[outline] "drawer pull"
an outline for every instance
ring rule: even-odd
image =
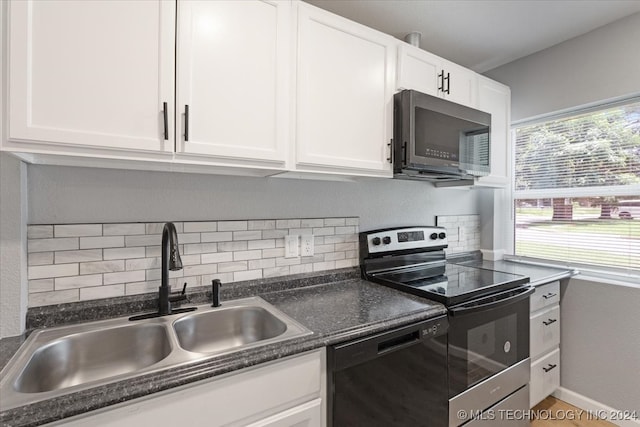
[[[541,296],[545,299],[548,299],[553,297],[557,295],[556,293],[548,293],[548,294]]]
[[[548,321],[543,321],[543,324],[546,326],[548,326],[558,321],[556,320],[558,319],[548,319]]]
[[[544,372],[547,373],[551,371],[552,370],[558,366],[555,364],[549,364],[548,367],[543,367]]]

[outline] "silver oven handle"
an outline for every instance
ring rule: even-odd
[[[501,306],[514,303],[529,297],[529,295],[533,293],[536,288],[528,286],[523,288],[520,292],[514,294],[510,291],[504,293],[511,296],[495,299],[490,297],[491,301],[483,304],[475,302],[469,304],[463,305],[449,309],[449,313],[453,316],[460,316],[488,310]]]

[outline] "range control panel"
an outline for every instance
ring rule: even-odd
[[[446,229],[443,227],[407,227],[364,232],[360,233],[361,244],[366,244],[369,254],[378,254],[384,252],[423,248],[430,248],[447,246],[447,240]]]

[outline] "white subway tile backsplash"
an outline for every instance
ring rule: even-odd
[[[259,279],[263,278],[263,271],[261,270],[250,270],[248,271],[238,271],[233,273],[234,281],[252,280]]]
[[[201,254],[201,260],[202,264],[206,264],[224,262],[228,262],[233,261],[233,252],[217,252],[219,253]]]
[[[141,258],[146,256],[146,247],[132,247],[128,248],[121,248],[103,249],[103,259],[106,260],[124,259]]]
[[[119,246],[134,247],[144,247],[151,246],[155,245],[160,246],[162,242],[162,237],[154,234],[149,234],[145,235],[125,236],[125,244]]]
[[[228,231],[222,231],[224,232],[219,232],[201,233],[201,242],[205,243],[210,242],[225,242],[233,240],[233,236],[232,232]]]
[[[218,231],[239,231],[248,230],[248,221],[219,221],[218,224]]]
[[[102,237],[80,237],[80,249],[106,248],[123,247],[124,245],[124,236],[104,236]]]
[[[103,236],[120,235],[144,235],[146,231],[145,228],[145,224],[141,223],[121,223],[117,224],[103,224]]]
[[[78,275],[79,269],[78,264],[62,264],[58,265],[28,266],[28,279],[32,280],[33,279],[51,278],[69,276],[74,276]]]
[[[184,233],[205,232],[213,232],[218,231],[217,222],[184,222]]]
[[[45,238],[41,239],[28,239],[27,252],[29,253],[54,251],[71,250],[75,250],[79,249],[79,238]]]
[[[274,220],[250,220],[252,221],[248,221],[248,230],[272,230],[276,228],[276,221]]]
[[[54,252],[37,252],[28,254],[28,265],[33,266],[54,264]]]
[[[302,228],[306,228],[323,227],[325,224],[325,220],[321,218],[317,218],[313,219],[302,219],[300,222],[300,227]]]
[[[247,261],[236,261],[232,262],[218,263],[218,272],[223,273],[241,271],[248,269],[248,265]]]
[[[456,253],[474,251],[480,249],[480,226],[479,215],[454,215],[450,216],[436,216],[436,225],[446,227],[448,239],[448,248],[444,250],[448,253]]]
[[[103,273],[119,272],[125,270],[125,260],[111,260],[107,261],[88,262],[80,263],[80,275],[90,274]]]
[[[236,261],[251,260],[260,259],[262,256],[262,251],[260,250],[250,250],[246,251],[239,251],[233,252],[233,260]]]
[[[48,278],[44,279],[28,280],[28,292],[31,293],[41,292],[54,291],[54,278]]]
[[[59,291],[43,292],[29,294],[28,306],[33,307],[67,303],[79,301],[79,288]]]
[[[80,301],[104,298],[111,298],[125,295],[125,284],[119,284],[117,285],[104,286],[81,288],[80,291]]]
[[[72,289],[95,286],[101,286],[103,283],[103,278],[101,274],[96,274],[92,275],[86,275],[67,277],[60,278],[56,278],[54,284],[55,290],[59,290]]]
[[[276,246],[275,239],[267,239],[265,240],[259,240],[247,241],[248,245],[247,249],[249,250],[260,249],[266,249],[275,248]]]
[[[278,219],[260,220],[175,222],[183,266],[182,270],[169,272],[169,285],[181,288],[185,281],[190,287],[209,286],[214,277],[227,282],[283,276],[358,265],[358,218],[342,218]],[[28,250],[29,306],[35,306],[99,298],[157,292],[161,275],[161,234],[165,223],[109,223],[93,224],[28,225]],[[284,258],[284,237],[291,234],[314,235],[314,256]],[[472,243],[479,238],[471,231],[468,238]]]
[[[60,264],[80,262],[101,261],[103,258],[103,249],[87,249],[85,250],[63,251],[56,251],[55,253],[54,260],[55,264]]]
[[[53,225],[29,225],[27,228],[27,239],[34,239],[53,238],[54,234],[53,229],[54,231]]]
[[[54,225],[54,235],[56,238],[63,237],[71,237],[94,236],[102,236],[102,224],[80,224],[76,225]]]
[[[104,285],[108,285],[122,283],[133,282],[137,282],[146,280],[145,273],[144,269],[137,271],[130,271],[111,273],[104,273],[103,278]]]
[[[233,234],[233,240],[236,241],[241,241],[258,240],[262,239],[262,231],[258,230],[256,231],[234,231]]]

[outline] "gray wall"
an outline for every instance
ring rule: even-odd
[[[561,385],[565,388],[620,410],[640,410],[640,309],[640,288],[635,288],[576,278],[572,278],[561,290]]]
[[[478,214],[478,192],[471,190],[437,189],[425,182],[378,179],[370,179],[354,182],[313,181],[278,178],[252,178],[176,173],[151,172],[28,165],[29,224],[41,224],[87,222],[218,220],[233,219],[264,219],[296,217],[360,216],[360,230],[399,225],[435,225],[435,216],[446,214]]]
[[[569,108],[640,92],[640,56],[639,52],[640,32],[640,12],[560,44],[484,73],[489,77],[510,86],[512,95],[512,120],[515,121]]]
[[[510,86],[512,94],[512,119],[516,121],[596,102],[640,93],[640,55],[637,50],[640,39],[640,14],[635,14],[576,38],[490,71],[487,76]],[[561,356],[561,386],[619,410],[640,408],[640,392],[638,377],[640,370],[640,288],[572,279],[564,290],[561,303],[562,321]]]

